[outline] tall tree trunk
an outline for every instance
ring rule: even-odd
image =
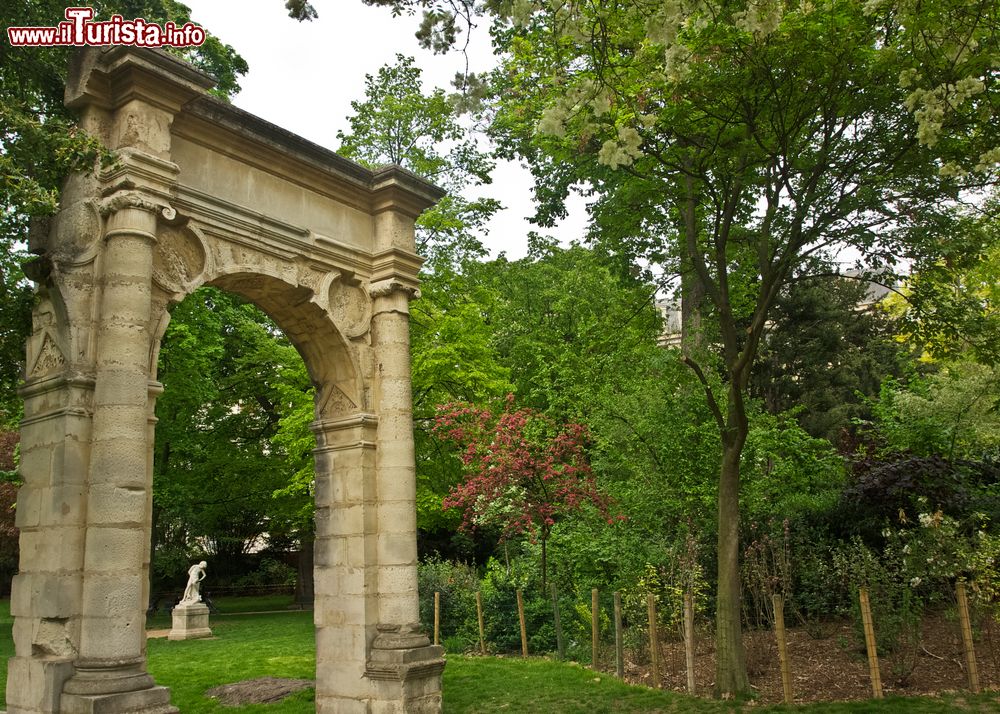
[[[542,586],[543,593],[547,590],[547,555],[546,551],[547,533],[543,530],[541,538],[541,564]]]
[[[716,613],[716,672],[715,695],[724,698],[744,696],[749,693],[750,689],[747,673],[741,626],[741,589],[739,559],[740,516],[739,509],[740,461],[748,430],[743,401],[733,398],[732,390],[739,388],[731,384],[727,428],[723,434],[723,445],[718,497],[718,583]]]
[[[681,264],[681,350],[683,355],[690,357],[697,357],[704,346],[704,339],[702,321],[703,310],[706,297],[706,292],[703,284],[693,272],[690,262],[690,258],[684,253]]]

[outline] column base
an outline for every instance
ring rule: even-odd
[[[154,685],[154,688],[137,691],[95,695],[63,694],[59,714],[179,714],[179,710],[170,704],[170,692],[168,688]]]
[[[419,625],[409,625],[389,627],[380,625],[366,668],[366,677],[371,681],[372,693],[369,711],[373,714],[438,714],[441,710],[441,678],[445,663],[443,647],[429,644],[428,637],[419,633]]]
[[[209,608],[203,603],[197,603],[192,605],[176,606],[172,612],[172,628],[168,635],[168,640],[185,640],[212,637],[212,632],[209,626]]]
[[[151,675],[146,672],[142,662],[134,662],[123,665],[78,665],[76,673],[64,686],[60,701],[59,714],[178,714],[179,710],[170,704],[170,692],[168,688],[156,685]]]

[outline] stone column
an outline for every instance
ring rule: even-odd
[[[62,690],[61,711],[65,714],[178,711],[169,705],[169,690],[155,685],[145,666],[145,562],[147,547],[149,477],[148,460],[149,413],[150,307],[152,258],[159,207],[137,192],[120,192],[106,202],[108,220],[102,256],[102,292],[98,318],[91,451],[88,485],[80,641],[75,673]]]
[[[373,284],[372,345],[376,361],[376,408],[379,418],[376,460],[378,507],[379,618],[382,624],[419,624],[419,605],[417,597],[416,497],[415,457],[413,436],[408,304],[416,289],[394,280]]]
[[[21,393],[25,400],[20,471],[24,481],[17,498],[16,524],[20,531],[20,566],[12,585],[11,612],[14,617],[13,635],[16,656],[8,661],[6,701],[9,714],[56,714],[63,684],[74,671],[80,623],[79,598],[83,558],[86,468],[90,437],[90,402],[94,383],[84,376],[64,374],[29,379]]]
[[[417,581],[416,512],[416,486],[409,343],[409,301],[416,293],[416,269],[412,262],[413,218],[399,212],[388,210],[375,215],[375,245],[391,274],[371,284],[372,310],[372,347],[376,362],[374,400],[379,419],[375,468],[378,503],[377,518],[378,528],[377,549],[379,608],[378,636],[374,640],[367,670],[373,685],[373,712],[439,712],[441,704],[440,685],[444,663],[442,646],[432,646],[420,629]]]
[[[369,414],[360,414],[343,419],[318,421],[311,425],[318,440],[314,453],[316,470],[314,568],[317,681],[316,686],[316,711],[327,714],[366,714],[370,687],[364,678],[368,644],[374,637],[378,620],[377,573],[375,566],[375,443],[377,418]]]

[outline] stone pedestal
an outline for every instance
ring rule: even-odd
[[[374,642],[366,670],[366,676],[371,682],[373,695],[369,710],[373,714],[438,714],[441,709],[441,676],[445,665],[444,648],[438,645],[431,645],[427,637],[419,632],[419,624],[400,626],[378,625],[379,634]]]
[[[211,637],[213,633],[209,627],[209,608],[202,602],[189,605],[177,605],[172,612],[172,628],[168,635],[168,640],[184,640]]]

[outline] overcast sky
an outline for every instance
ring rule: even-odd
[[[437,55],[420,49],[414,36],[418,20],[410,17],[393,18],[389,10],[366,6],[359,0],[312,0],[320,18],[302,24],[288,17],[282,0],[183,0],[192,9],[192,19],[234,47],[247,61],[251,70],[241,81],[242,91],[234,98],[235,105],[323,146],[336,150],[336,131],[347,130],[351,101],[363,98],[365,74],[375,74],[381,66],[394,62],[396,53],[415,56],[423,72],[425,91],[436,85],[450,91],[450,83],[456,72],[464,69],[465,61],[461,54]],[[534,227],[524,219],[531,214],[531,174],[515,164],[498,165],[492,184],[481,191],[500,200],[508,208],[490,224],[490,234],[485,240],[494,255],[503,250],[513,259],[525,255],[526,233]],[[483,71],[493,64],[486,24],[473,33],[469,54],[471,71]],[[583,201],[576,199],[571,216],[556,230],[548,231],[565,242],[582,236],[585,224]]]

